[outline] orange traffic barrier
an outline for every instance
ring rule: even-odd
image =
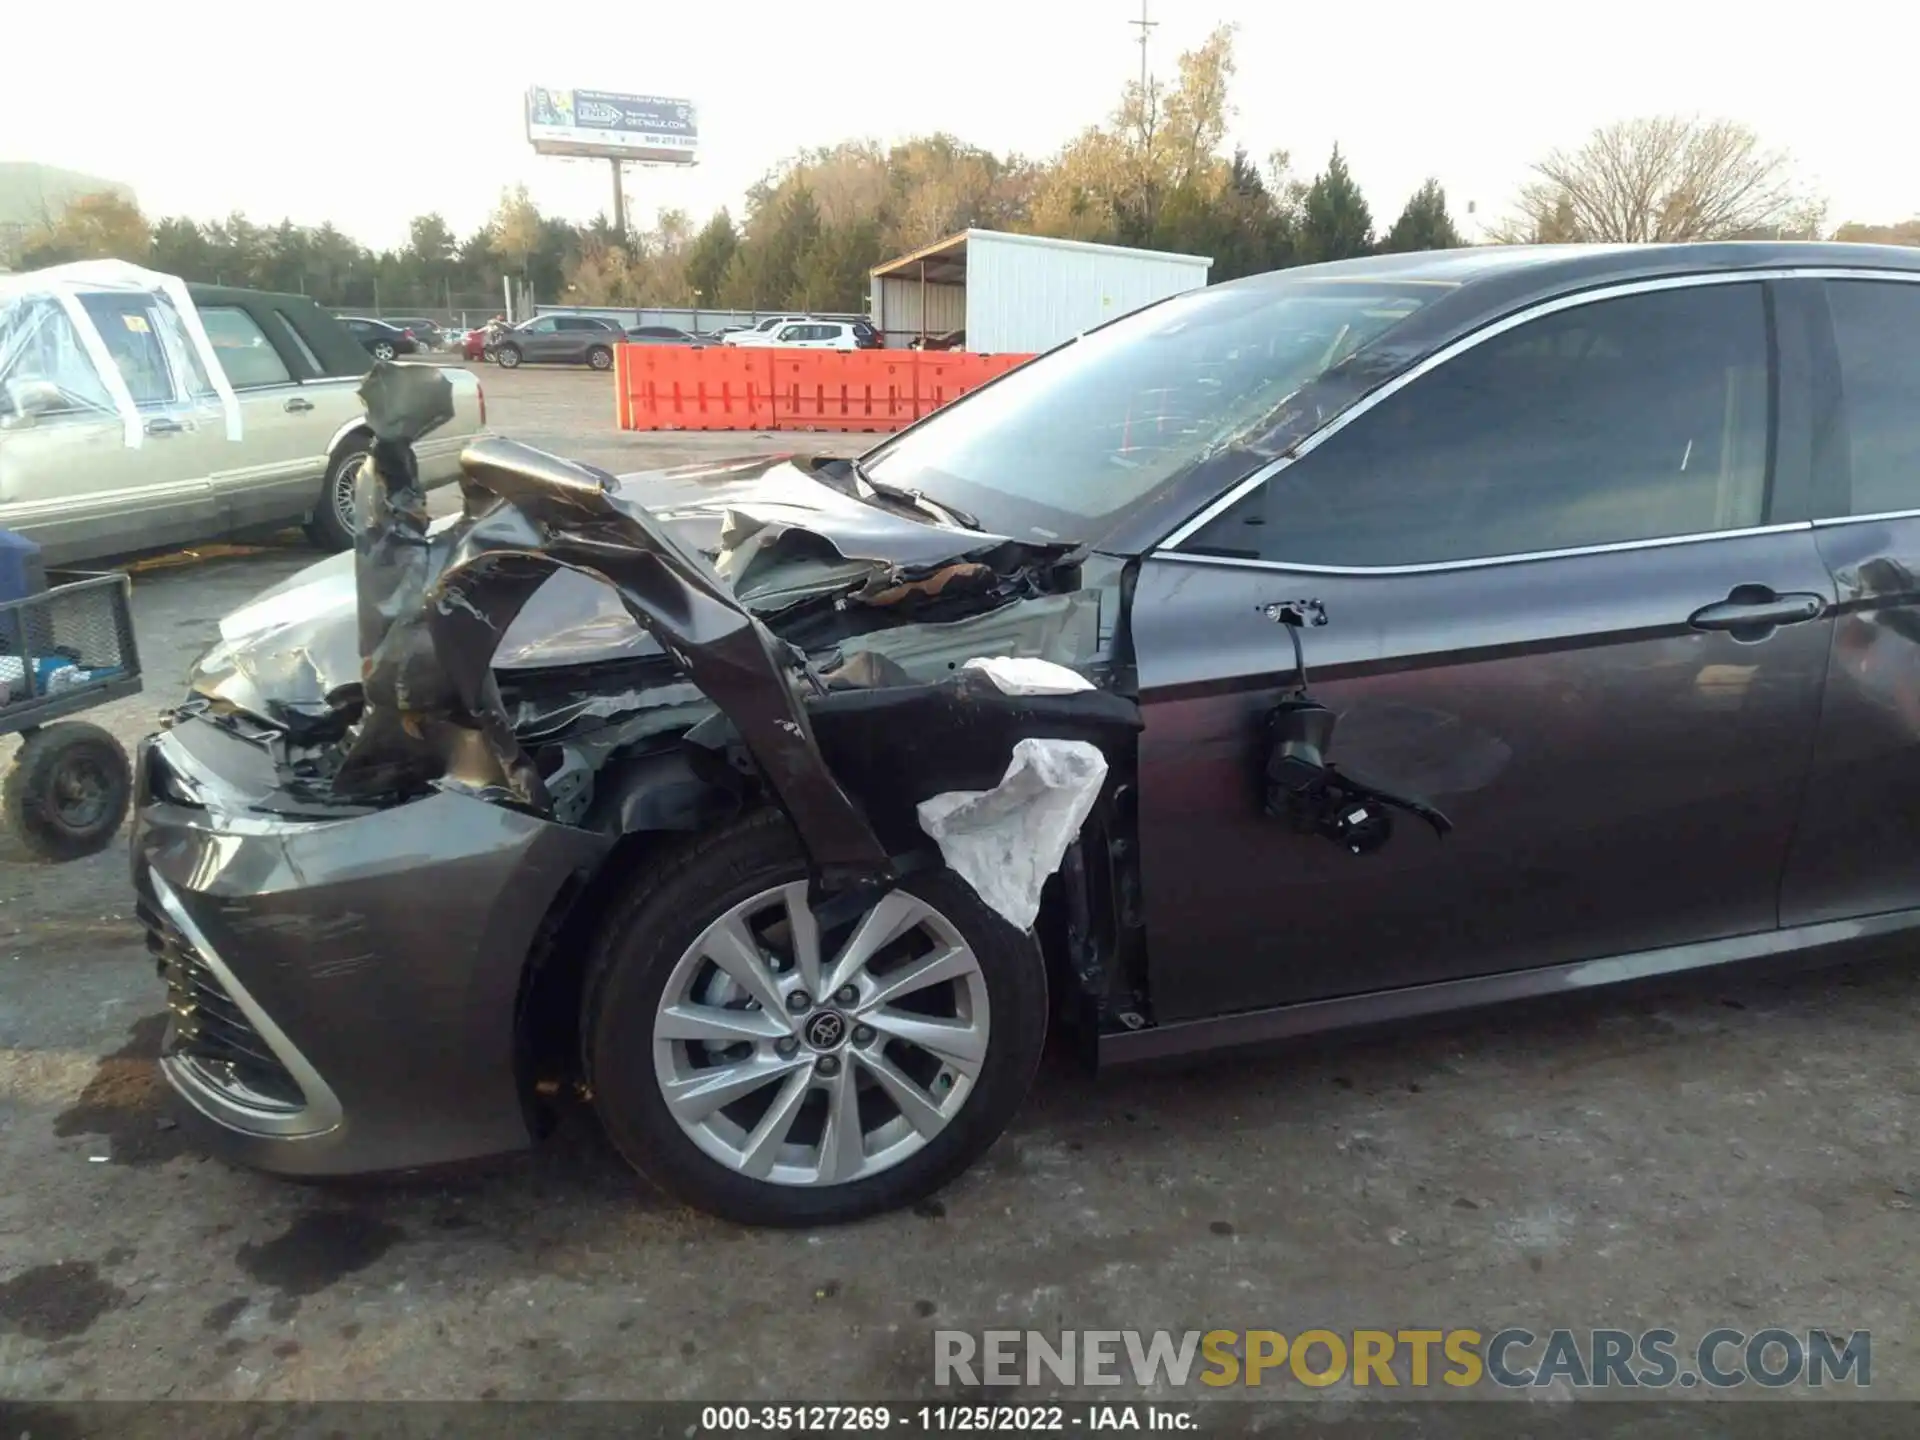
[[[615,371],[617,421],[625,430],[807,430],[894,431],[1031,358],[1023,355],[978,355],[965,352],[864,351],[846,352],[759,348],[618,346]]]
[[[883,353],[770,350],[775,428],[868,431],[898,430],[917,418],[914,356],[887,356]]]
[[[615,367],[624,382],[619,418],[623,429],[750,430],[771,428],[773,421],[768,367],[763,357],[747,350],[724,347],[704,349],[676,346],[624,346],[617,347],[623,362]]]

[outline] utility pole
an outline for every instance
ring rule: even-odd
[[[628,233],[626,219],[622,161],[616,157],[609,157],[613,179],[613,223],[623,248],[626,244]]]
[[[1127,22],[1132,26],[1139,28],[1138,44],[1141,50],[1140,73],[1140,85],[1143,98],[1147,91],[1149,81],[1148,48],[1151,30],[1161,22],[1150,21],[1148,8],[1149,0],[1141,0],[1141,18]]]

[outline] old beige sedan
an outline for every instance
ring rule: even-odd
[[[352,488],[372,442],[357,389],[368,358],[338,322],[302,296],[194,285],[114,262],[99,262],[0,278],[0,526],[35,539],[49,564],[60,565],[302,525],[319,545],[342,550],[353,541]],[[456,414],[419,447],[423,477],[433,486],[455,479],[461,447],[484,429],[484,396],[472,375],[452,369]]]

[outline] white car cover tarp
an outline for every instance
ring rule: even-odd
[[[239,402],[182,280],[122,261],[78,262],[0,278],[0,412],[18,414],[50,399],[55,409],[108,413],[119,419],[126,447],[139,448],[146,439],[146,422],[159,410],[218,406],[228,441],[241,439],[242,422]],[[135,396],[127,378],[130,366],[154,372],[142,396]],[[148,301],[140,306],[123,303],[129,297]]]

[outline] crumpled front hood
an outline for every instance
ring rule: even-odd
[[[642,505],[684,544],[719,558],[715,565],[747,608],[766,615],[811,595],[852,588],[881,568],[934,566],[1005,542],[999,537],[916,519],[860,501],[808,474],[807,460],[776,456],[624,475],[619,480],[619,498]],[[321,705],[329,692],[360,680],[354,554],[347,552],[324,559],[262,593],[220,621],[221,640],[193,667],[193,690],[264,717],[271,701],[296,707]],[[510,671],[596,663],[659,654],[661,648],[630,616],[611,587],[564,569],[547,580],[508,627],[495,657],[495,670]]]

